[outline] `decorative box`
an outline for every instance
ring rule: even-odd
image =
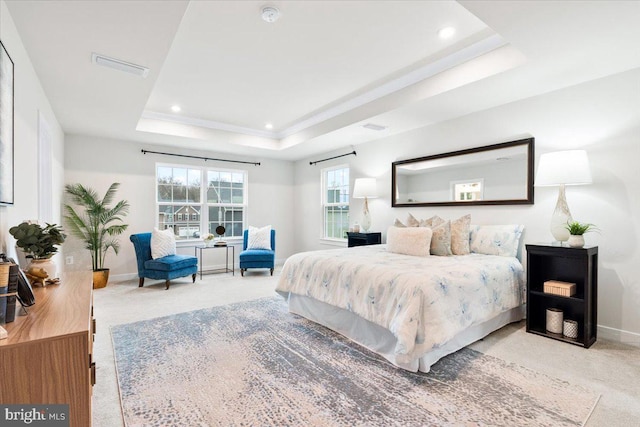
[[[557,334],[563,334],[563,311],[559,309],[555,308],[548,308],[546,311],[546,331]]]
[[[544,293],[548,293],[558,295],[569,297],[575,295],[576,291],[576,283],[565,282],[553,280],[544,281],[543,288]]]

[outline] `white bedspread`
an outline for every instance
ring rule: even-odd
[[[399,362],[406,363],[445,343],[465,328],[488,320],[501,313],[524,303],[524,270],[517,258],[475,254],[443,257],[438,256],[422,257],[409,256],[386,252],[385,244],[359,247],[299,253],[292,256],[286,261],[276,289],[279,293],[303,295],[352,312],[389,330],[397,339],[395,354]]]

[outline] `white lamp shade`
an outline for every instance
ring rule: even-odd
[[[586,151],[582,150],[569,150],[542,154],[540,158],[535,181],[536,186],[574,185],[585,184],[590,184],[592,180],[588,157]]]
[[[377,184],[375,178],[359,178],[355,180],[353,193],[352,198],[373,198],[377,197]]]

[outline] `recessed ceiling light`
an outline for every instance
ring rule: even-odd
[[[265,126],[265,128],[271,130],[269,129],[273,129],[273,124],[271,123],[266,123]]]
[[[438,32],[438,36],[442,39],[446,39],[449,38],[455,34],[456,30],[454,27],[449,26],[441,28]]]
[[[378,131],[382,131],[386,129],[388,127],[371,123],[368,123],[364,125],[361,127],[371,130]]]
[[[278,8],[271,6],[265,6],[262,8],[261,15],[262,18],[265,22],[272,23],[279,19],[280,15],[280,12]]]
[[[180,112],[181,111],[181,107],[178,105],[173,105],[172,107],[171,105],[171,110],[176,113]]]

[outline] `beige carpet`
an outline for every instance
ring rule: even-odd
[[[238,274],[210,274],[192,284],[190,279],[173,281],[170,291],[164,291],[164,283],[149,281],[144,288],[138,288],[136,279],[118,283],[110,283],[107,287],[94,291],[94,312],[98,327],[94,347],[94,357],[97,367],[97,382],[93,389],[93,427],[120,427],[124,425],[120,403],[110,326],[200,309],[230,304],[275,295],[274,290],[279,272],[277,268],[273,278],[264,272],[250,272],[243,278]],[[480,352],[586,388],[599,393],[601,397],[585,427],[615,427],[637,426],[640,418],[640,390],[638,386],[640,375],[640,343],[632,347],[600,338],[589,350],[530,334],[525,333],[524,321],[509,325],[471,346]]]
[[[112,331],[125,423],[130,426],[182,425],[355,426],[422,426],[427,425],[450,426],[582,426],[598,399],[597,393],[469,349],[464,349],[439,361],[428,374],[412,373],[397,369],[374,354],[319,325],[288,313],[284,300],[276,297],[185,313],[113,327]]]

